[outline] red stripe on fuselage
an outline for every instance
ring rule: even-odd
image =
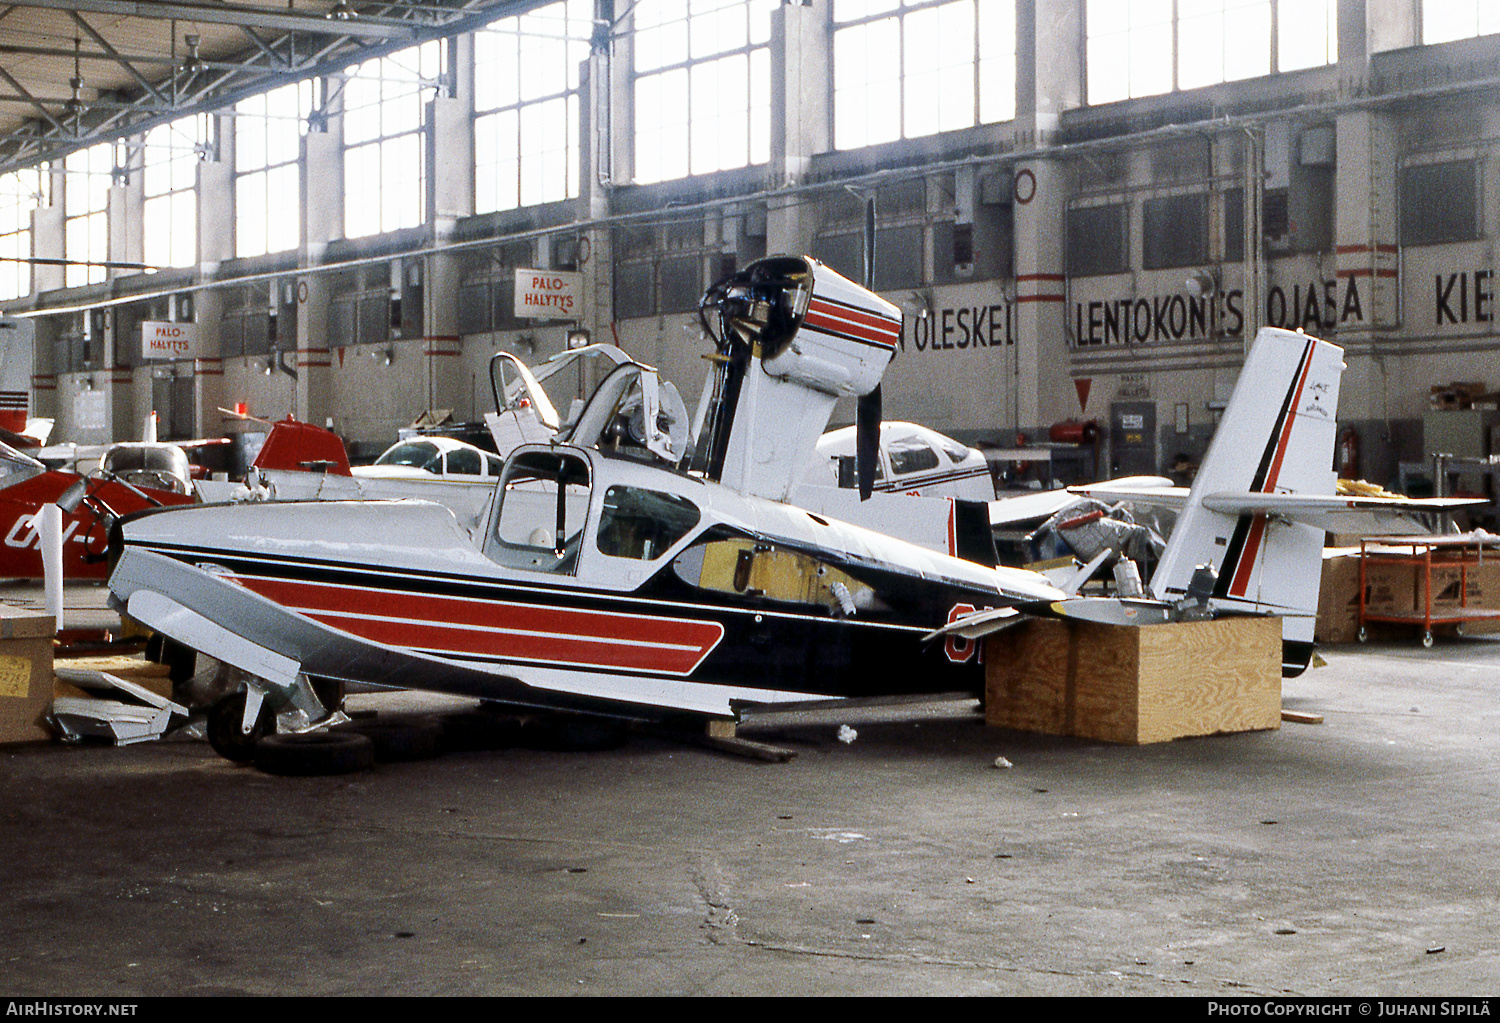
[[[602,612],[512,602],[468,599],[254,576],[236,576],[235,580],[263,597],[324,624],[381,644],[463,656],[481,656],[568,666],[690,675],[724,637],[724,627],[718,622]]]
[[[810,304],[804,323],[814,328],[847,334],[856,338],[894,348],[899,340],[900,328],[897,322],[857,311],[852,309],[814,300]]]

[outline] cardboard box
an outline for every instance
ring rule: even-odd
[[[1315,631],[1315,642],[1327,644],[1351,643],[1357,641],[1359,608],[1358,604],[1359,558],[1357,549],[1352,551],[1325,551],[1322,567]]]
[[[1280,728],[1282,635],[1280,618],[1247,617],[1143,627],[1114,626],[1085,622],[1034,619],[986,638],[986,723],[1000,727],[1134,744],[1158,742],[1180,737]]]
[[[52,734],[43,722],[53,697],[52,653],[55,622],[52,616],[0,604],[0,744],[45,740]]]

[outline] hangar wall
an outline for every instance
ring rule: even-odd
[[[362,239],[343,239],[341,115],[333,102],[321,130],[302,135],[299,248],[253,259],[232,259],[234,133],[221,125],[213,158],[198,164],[200,266],[148,275],[114,270],[103,284],[64,290],[60,273],[38,266],[33,296],[7,310],[66,310],[39,315],[35,413],[58,417],[58,436],[83,442],[133,438],[149,410],[170,403],[168,435],[213,435],[247,428],[218,410],[241,403],[256,416],[330,422],[361,452],[379,451],[400,427],[431,407],[474,418],[489,406],[488,359],[499,348],[536,361],[563,350],[571,323],[518,321],[510,307],[515,268],[579,269],[587,292],[577,325],[659,367],[693,401],[705,371],[696,297],[724,272],[771,252],[806,251],[859,279],[863,199],[874,196],[878,212],[876,287],[907,313],[903,346],[884,386],[886,416],[919,421],[972,442],[1043,438],[1053,422],[1093,417],[1116,435],[1148,412],[1147,469],[1166,469],[1178,453],[1201,456],[1257,324],[1304,329],[1345,345],[1348,365],[1340,416],[1362,441],[1362,476],[1394,483],[1399,463],[1421,461],[1429,385],[1471,379],[1497,390],[1494,258],[1500,35],[1418,46],[1418,0],[1339,0],[1337,64],[1138,99],[1088,106],[1082,61],[1083,0],[1017,0],[1017,114],[1014,120],[848,151],[833,148],[828,0],[811,0],[772,12],[770,160],[763,165],[647,185],[632,184],[628,61],[598,51],[583,67],[578,199],[473,216],[472,46],[461,36],[450,49],[452,87],[425,105],[427,204],[424,226]],[[202,348],[195,359],[148,364],[138,355],[141,320],[193,322]],[[144,224],[138,173],[110,189],[112,253],[138,259]],[[62,253],[62,216],[48,207],[33,214],[34,254]]]

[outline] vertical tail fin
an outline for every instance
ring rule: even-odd
[[[1234,496],[1271,493],[1334,494],[1334,472],[1332,467],[1340,377],[1343,370],[1342,348],[1306,335],[1265,327],[1259,333],[1150,585],[1153,596],[1166,601],[1185,597],[1195,569],[1208,564],[1218,573],[1212,600],[1217,609],[1268,612],[1284,616],[1284,668],[1293,675],[1310,659],[1321,571],[1322,530],[1260,514],[1209,509],[1203,502],[1212,495],[1216,509],[1232,507]]]

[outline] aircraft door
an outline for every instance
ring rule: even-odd
[[[1156,430],[1156,404],[1152,401],[1112,402],[1111,412],[1110,450],[1114,476],[1153,475],[1158,473]]]
[[[522,451],[511,458],[505,468],[485,542],[485,555],[505,567],[561,575],[575,575],[588,524],[591,478],[589,463],[577,455],[544,451]]]

